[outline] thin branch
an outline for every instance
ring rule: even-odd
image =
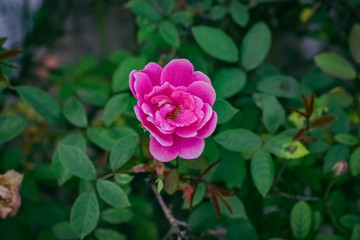
[[[283,197],[291,199],[295,199],[301,201],[317,201],[321,199],[317,197],[312,197],[297,195],[293,195],[283,192],[278,189],[276,189],[276,194]]]
[[[158,192],[157,188],[154,183],[151,186],[154,193],[157,199],[157,200],[163,211],[171,226],[171,227],[168,233],[164,236],[163,240],[168,239],[172,236],[170,235],[176,234],[178,240],[184,239],[188,239],[188,235],[187,237],[186,231],[182,231],[178,226],[182,226],[186,228],[188,227],[187,223],[176,219],[171,213],[170,209],[168,208],[159,192]]]

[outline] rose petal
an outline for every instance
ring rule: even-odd
[[[167,82],[176,87],[181,86],[187,86],[192,83],[193,66],[188,60],[184,59],[176,59],[171,61],[164,67],[164,68],[161,75],[161,85]]]
[[[176,134],[181,137],[186,138],[194,137],[197,136],[197,132],[195,127],[187,127],[183,128],[177,128],[176,130]]]
[[[211,85],[211,81],[209,77],[203,73],[199,71],[195,71],[192,76],[192,82],[202,81],[207,83]]]
[[[159,130],[154,124],[149,122],[146,118],[145,114],[142,112],[138,106],[134,106],[134,110],[136,115],[138,119],[142,124],[144,128],[148,130],[152,136],[156,138],[163,146],[168,146],[173,145],[173,139],[172,135],[168,134],[164,134],[161,132]]]
[[[210,85],[204,82],[200,81],[196,82],[194,82],[188,86],[187,91],[188,92],[200,98],[204,102],[210,104],[210,106],[213,106],[214,103],[216,98],[216,94],[214,88]]]
[[[210,136],[214,131],[216,129],[217,121],[217,115],[215,111],[213,111],[212,117],[210,119],[205,125],[205,126],[198,130],[198,132],[197,137],[202,138],[206,138]]]
[[[141,72],[143,72],[148,76],[151,81],[153,86],[159,86],[160,84],[160,80],[161,74],[163,70],[163,68],[159,65],[157,63],[151,62],[147,64]]]
[[[137,72],[138,71],[134,70],[130,72],[129,79],[129,87],[134,96],[136,97],[135,89],[134,88],[135,79],[134,75],[136,71]]]
[[[134,87],[134,88],[136,95],[135,95],[137,99],[143,99],[145,94],[146,94],[152,91],[153,89],[152,83],[151,82],[149,78],[145,73],[139,72],[135,72],[134,75],[135,80]]]
[[[203,151],[204,149],[205,144],[204,139],[200,138],[182,138],[176,137],[174,141],[175,145],[177,146],[178,154],[181,157],[185,159],[194,159],[199,157]]]
[[[173,146],[175,145],[169,146],[164,146],[159,143],[154,137],[151,137],[150,142],[150,152],[154,158],[162,162],[167,162],[172,160],[176,158],[177,156],[177,148]]]

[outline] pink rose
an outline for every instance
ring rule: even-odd
[[[193,159],[199,157],[205,147],[204,139],[212,134],[216,127],[217,121],[217,114],[212,109],[216,96],[214,88],[212,87],[210,79],[203,73],[199,71],[194,71],[193,65],[187,59],[176,59],[171,61],[163,68],[157,64],[152,62],[146,65],[144,69],[139,71],[133,70],[130,74],[129,84],[132,92],[137,100],[137,104],[134,108],[137,117],[142,123],[143,127],[147,129],[151,134],[150,145],[150,151],[154,158],[163,162],[169,161],[179,156],[185,159]]]

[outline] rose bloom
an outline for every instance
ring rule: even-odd
[[[154,158],[164,162],[172,160],[178,156],[187,159],[193,159],[200,156],[205,146],[204,139],[212,134],[216,127],[217,121],[217,114],[212,109],[216,96],[214,88],[212,87],[210,79],[203,73],[199,71],[194,71],[193,65],[187,59],[176,59],[171,61],[163,68],[157,64],[152,62],[146,65],[144,69],[139,71],[134,70],[130,73],[129,82],[130,88],[137,100],[137,104],[134,108],[137,117],[141,122],[143,127],[150,132],[151,136],[150,141],[150,151]]]
[[[21,183],[23,179],[23,175],[13,170],[9,170],[4,174],[0,175],[0,217],[4,219],[5,218],[9,215],[11,216],[15,216],[21,204],[21,199],[19,193],[19,189],[21,185]]]

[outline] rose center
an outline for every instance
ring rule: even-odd
[[[171,114],[167,114],[166,116],[166,120],[167,119],[175,120],[177,117],[178,116],[181,114],[181,108],[177,107],[176,106],[174,110]]]

